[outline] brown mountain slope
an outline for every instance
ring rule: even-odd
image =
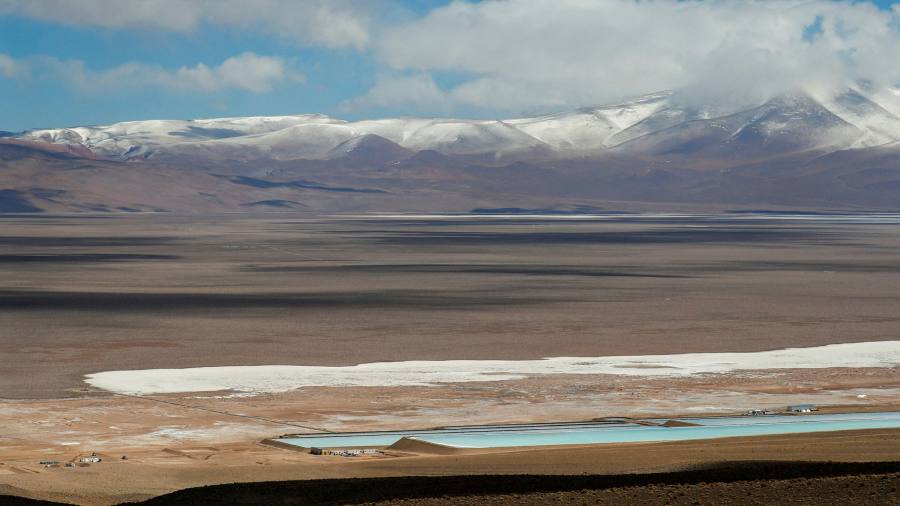
[[[372,137],[327,160],[250,160],[179,158],[121,161],[105,160],[56,145],[0,140],[0,212],[123,212],[146,211],[208,212],[300,209],[323,212],[388,211],[467,211],[474,208],[543,208],[588,205],[603,207],[678,205],[690,206],[890,210],[900,209],[900,145],[840,151],[825,155],[813,151],[766,158],[743,157],[739,160],[718,158],[717,152],[689,155],[667,153],[653,156],[612,153],[581,159],[540,159],[509,161],[480,157],[449,156],[431,152],[411,153]]]

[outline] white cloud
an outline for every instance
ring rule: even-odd
[[[48,22],[77,26],[91,26],[115,29],[143,28],[183,32],[192,31],[204,23],[232,28],[257,30],[275,35],[302,44],[315,44],[330,47],[345,47],[364,48],[369,40],[369,26],[373,7],[370,2],[348,0],[131,0],[0,0],[0,14],[17,14]]]
[[[375,45],[378,57],[396,73],[414,73],[418,78],[392,81],[388,94],[382,81],[357,103],[371,102],[384,106],[394,97],[397,103],[405,103],[404,85],[415,96],[431,74],[448,73],[470,77],[454,87],[428,91],[432,98],[458,106],[508,110],[584,106],[665,89],[682,90],[683,99],[743,104],[765,99],[775,93],[800,89],[824,94],[864,78],[880,87],[900,83],[900,66],[889,63],[900,59],[900,10],[883,11],[870,4],[820,0],[798,1],[652,1],[614,0],[489,0],[479,3],[456,1],[412,22],[387,28]],[[821,34],[804,38],[804,30],[821,18]]]
[[[82,60],[61,60],[47,56],[35,57],[19,60],[0,54],[0,74],[10,78],[44,78],[57,79],[80,91],[101,91],[149,87],[180,91],[200,91],[211,92],[234,89],[257,93],[266,92],[279,85],[304,81],[303,75],[295,70],[291,64],[282,58],[258,55],[248,52],[227,59],[219,65],[211,67],[201,62],[191,67],[185,66],[172,70],[156,65],[134,62],[125,63],[115,67],[102,70],[89,70]]]
[[[366,108],[391,107],[401,105],[415,108],[418,113],[447,113],[450,108],[450,102],[447,96],[438,86],[429,75],[425,74],[402,75],[389,73],[384,73],[377,76],[375,85],[363,96],[346,101],[342,105],[342,109],[346,111],[353,111]]]
[[[8,78],[14,78],[19,76],[22,71],[22,66],[19,62],[8,55],[0,53],[0,76]]]
[[[379,64],[375,84],[365,95],[345,101],[345,109],[408,107],[416,113],[483,110],[489,112],[568,108],[601,103],[665,89],[678,90],[682,101],[744,106],[784,91],[800,89],[823,95],[863,79],[878,87],[900,84],[900,37],[900,6],[884,11],[867,2],[819,0],[485,0],[481,2],[456,0],[417,19],[387,0],[0,0],[0,14],[15,14],[53,23],[127,30],[138,28],[188,33],[205,26],[262,33],[298,43],[372,50]],[[45,75],[52,68],[67,68],[55,74],[77,86],[90,89],[92,82],[125,82],[176,89],[241,89],[260,92],[298,77],[283,60],[247,54],[212,68],[202,64],[171,71],[153,64],[133,63],[94,72],[79,62],[32,58],[27,63],[0,57],[0,77],[27,76],[36,64]],[[821,29],[812,38],[803,35],[813,23]],[[441,87],[450,77],[455,85]]]
[[[300,82],[304,80],[302,75],[292,70],[285,60],[275,57],[254,55],[254,53],[246,52],[237,56],[226,59],[222,64],[214,68],[210,68],[203,64],[199,64],[192,68],[183,67],[173,74],[163,73],[160,77],[160,82],[174,87],[183,86],[193,88],[214,90],[218,88],[234,88],[258,93],[268,91],[278,84],[286,82]]]

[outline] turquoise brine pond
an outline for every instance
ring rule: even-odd
[[[302,447],[340,448],[357,447],[380,447],[389,446],[404,437],[411,437],[427,442],[462,448],[483,448],[640,442],[679,441],[731,437],[888,428],[900,428],[900,412],[812,415],[739,417],[680,418],[675,420],[701,425],[686,427],[668,427],[641,425],[623,421],[603,422],[470,426],[423,430],[342,433],[302,435],[280,438],[276,441]],[[663,422],[668,419],[647,421]]]

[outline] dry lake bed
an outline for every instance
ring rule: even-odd
[[[381,457],[338,469],[287,450],[257,445],[264,438],[303,431],[384,429],[484,423],[577,420],[617,416],[710,415],[807,402],[846,411],[892,411],[900,402],[900,218],[890,215],[821,215],[726,213],[712,215],[480,216],[317,216],[298,214],[183,216],[161,214],[0,216],[0,491],[97,504],[148,497],[188,485],[263,478],[264,472],[243,473],[248,466],[282,465],[271,479],[284,479],[294,464],[319,476],[414,474],[423,469]],[[37,463],[46,460],[66,461],[94,451],[147,468],[147,480],[90,492],[117,474],[96,463],[80,481]],[[877,448],[871,435],[859,435],[859,448]],[[879,458],[898,460],[897,447],[886,446]],[[576,472],[596,472],[587,456]],[[167,469],[186,473],[179,480],[165,479]]]

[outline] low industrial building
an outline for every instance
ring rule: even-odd
[[[815,411],[819,411],[818,410],[817,406],[813,404],[799,404],[787,406],[787,411],[794,413],[807,413]]]

